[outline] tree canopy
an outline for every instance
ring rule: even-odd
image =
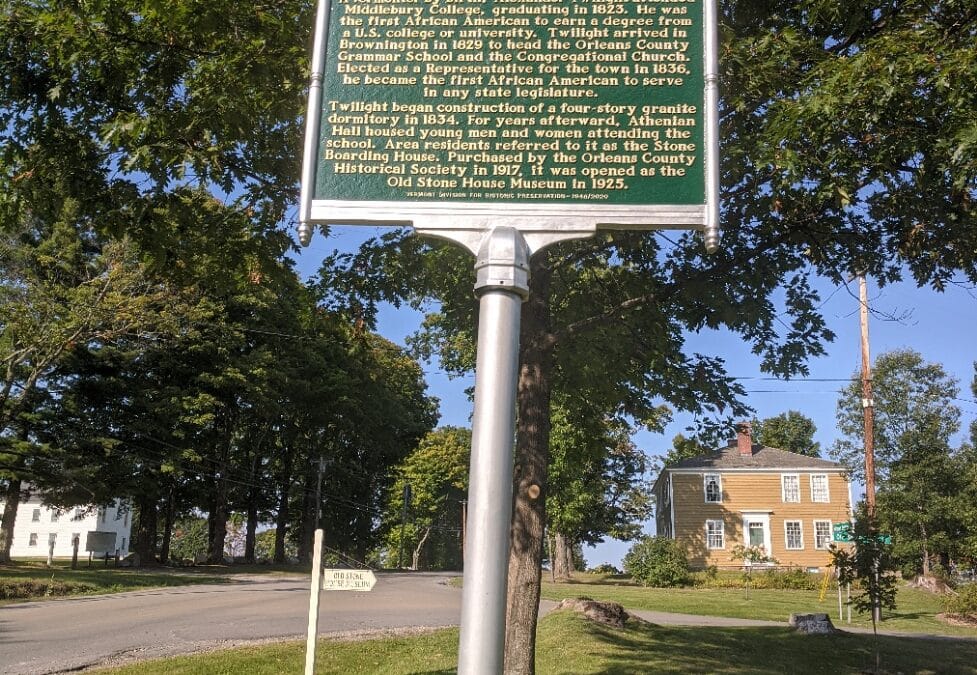
[[[813,439],[817,429],[813,421],[798,411],[792,410],[763,420],[753,420],[753,430],[755,436],[763,445],[817,458],[820,454],[820,444]]]
[[[873,440],[877,478],[877,507],[879,526],[893,536],[894,555],[902,561],[904,573],[910,575],[918,571],[929,575],[935,561],[947,568],[951,559],[961,552],[959,544],[967,528],[961,517],[968,509],[962,498],[967,491],[963,479],[966,454],[958,453],[951,445],[951,438],[959,428],[960,410],[953,402],[959,394],[956,380],[948,375],[939,364],[925,362],[920,354],[911,350],[898,350],[879,355],[873,367],[874,423]],[[853,475],[864,477],[863,413],[860,374],[856,374],[838,402],[838,428],[845,436],[834,444],[830,454],[842,461]]]

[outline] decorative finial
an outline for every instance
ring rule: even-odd
[[[299,223],[298,230],[298,236],[300,244],[304,247],[308,247],[311,241],[313,232],[308,223],[303,221]]]

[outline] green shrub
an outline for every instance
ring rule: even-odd
[[[944,596],[943,601],[946,614],[954,618],[972,621],[977,621],[977,583],[971,583],[959,587],[956,592],[956,595],[950,594]]]
[[[623,562],[624,570],[638,583],[645,586],[668,587],[687,585],[690,581],[689,567],[685,549],[674,540],[664,537],[643,537],[634,544],[626,555]]]
[[[8,580],[0,581],[0,600],[25,599],[48,597],[56,597],[88,593],[95,590],[95,586],[89,584],[51,580],[23,579],[19,580]]]
[[[766,573],[770,576],[770,585],[765,587],[781,590],[817,590],[820,586],[821,576],[811,574],[800,568],[790,568],[783,571],[770,572]]]
[[[604,563],[589,569],[586,571],[590,574],[601,575],[599,574],[608,575],[618,575],[622,572],[613,565],[609,563]]]

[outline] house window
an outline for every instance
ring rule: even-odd
[[[795,474],[784,474],[782,477],[782,494],[783,502],[788,503],[800,503],[799,475]]]
[[[29,536],[29,540],[28,545],[32,547],[36,547],[37,545],[38,536],[37,533],[30,533]]]
[[[84,517],[84,509],[80,507],[76,507],[72,519],[74,521],[81,521]]]
[[[57,511],[52,510],[51,513],[50,523],[57,523],[59,520],[59,515]]]
[[[704,474],[704,480],[705,502],[710,503],[722,503],[722,490],[720,474]]]
[[[801,521],[785,521],[786,548],[789,550],[798,550],[803,549],[803,542]]]
[[[811,494],[811,498],[812,502],[821,503],[829,503],[828,478],[827,474],[812,474],[810,478]]]
[[[832,539],[832,522],[825,520],[814,520],[815,548],[823,550],[828,549]]]
[[[41,518],[41,509],[37,508],[34,508],[32,514],[32,522],[40,522]]]
[[[725,549],[724,534],[724,524],[722,520],[706,520],[706,541],[708,549]]]

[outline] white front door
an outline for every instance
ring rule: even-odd
[[[743,533],[744,545],[750,547],[758,546],[763,548],[765,555],[770,556],[772,552],[769,514],[765,513],[743,513]]]

